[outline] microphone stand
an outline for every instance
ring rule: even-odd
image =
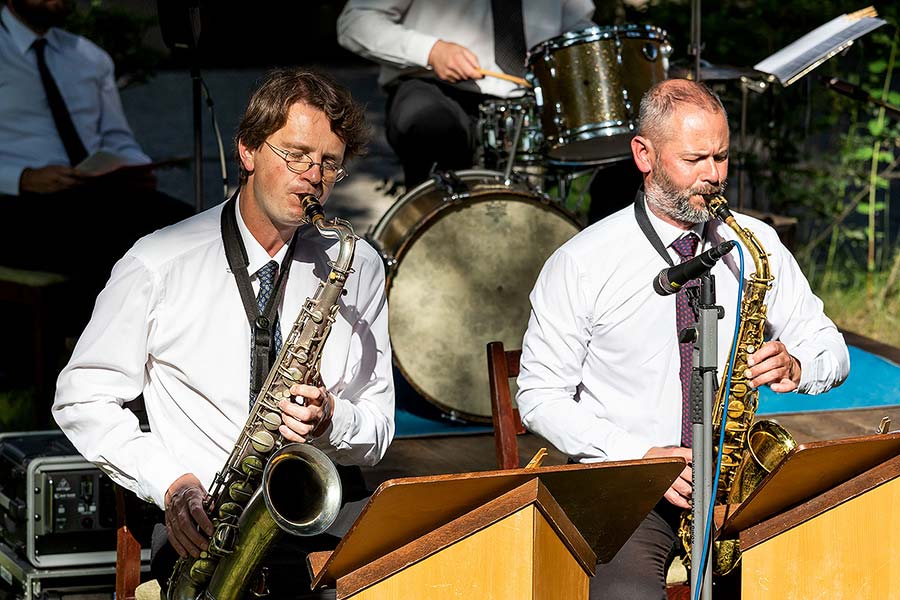
[[[694,307],[698,320],[694,327],[685,329],[681,334],[694,342],[690,403],[690,411],[692,424],[692,512],[691,577],[690,581],[691,599],[695,599],[696,589],[702,579],[701,599],[708,600],[712,599],[712,541],[709,545],[705,570],[701,575],[697,570],[703,559],[703,535],[706,530],[709,507],[713,503],[712,490],[714,473],[712,415],[717,376],[717,348],[718,322],[724,315],[724,309],[716,304],[714,276],[707,271],[699,277],[700,285],[686,290],[690,304]]]

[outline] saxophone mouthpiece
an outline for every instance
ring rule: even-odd
[[[307,194],[301,199],[301,203],[306,217],[311,224],[324,219],[324,210],[320,201],[314,194]]]
[[[715,193],[704,197],[708,208],[712,215],[720,220],[725,221],[733,216],[728,207],[727,201],[723,195],[719,193]]]

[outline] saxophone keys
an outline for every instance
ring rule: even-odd
[[[257,429],[250,437],[250,441],[255,451],[261,454],[266,454],[272,451],[275,444],[275,440],[271,433],[263,429]]]
[[[741,416],[744,412],[745,406],[743,402],[735,398],[729,401],[728,408],[728,416],[734,418]]]
[[[261,475],[265,466],[260,457],[253,455],[244,458],[241,463],[241,469],[243,473],[249,477],[257,477]]]
[[[282,421],[280,414],[276,412],[268,412],[262,415],[261,415],[260,419],[264,428],[270,431],[274,431],[278,429]]]
[[[229,497],[234,501],[246,505],[254,491],[254,486],[246,481],[236,481],[229,486]],[[217,529],[216,535],[218,535],[218,531]]]
[[[235,502],[225,502],[219,509],[220,518],[230,520],[237,520],[243,512],[243,507],[239,504]]]
[[[189,576],[192,581],[199,585],[203,585],[211,578],[214,573],[217,562],[207,558],[202,558],[195,561],[189,570]]]

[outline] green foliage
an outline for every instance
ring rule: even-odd
[[[86,8],[79,7],[70,17],[66,25],[67,30],[85,36],[110,54],[115,64],[119,87],[147,81],[165,56],[161,53],[145,43],[148,31],[157,24],[155,15],[140,15],[129,9],[99,0],[92,0]]]
[[[900,123],[887,117],[877,105],[847,98],[826,88],[820,79],[834,76],[859,86],[873,98],[900,107],[900,79],[897,75],[899,2],[885,0],[872,5],[888,24],[856,40],[849,49],[828,60],[788,88],[775,82],[763,93],[746,92],[746,146],[739,145],[742,90],[738,81],[708,81],[723,99],[732,123],[732,176],[743,166],[747,191],[744,205],[798,218],[798,258],[817,292],[854,308],[840,315],[853,323],[852,310],[862,311],[869,320],[874,306],[898,308],[897,289],[900,278],[900,217],[892,192],[892,182],[899,178]],[[835,17],[862,9],[867,3],[845,0],[709,0],[702,2],[702,59],[714,65],[748,68]],[[693,61],[690,56],[691,0],[649,0],[645,2],[621,2],[624,22],[653,24],[667,30],[673,48],[672,64],[689,71]],[[865,298],[856,303],[847,300],[855,294]]]

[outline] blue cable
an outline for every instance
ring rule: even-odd
[[[703,550],[697,576],[698,583],[695,590],[694,600],[698,600],[703,582],[703,576],[706,566],[706,562],[709,555],[709,545],[714,512],[715,500],[717,492],[724,440],[724,424],[728,409],[729,395],[726,390],[724,400],[723,411],[720,423],[720,430],[716,466],[714,473],[714,483],[711,494],[705,530],[703,534]],[[730,387],[737,347],[737,343],[741,318],[741,308],[744,283],[744,253],[739,243],[737,246],[740,266],[737,299],[735,324],[731,352],[729,359],[725,389],[730,391]]]

